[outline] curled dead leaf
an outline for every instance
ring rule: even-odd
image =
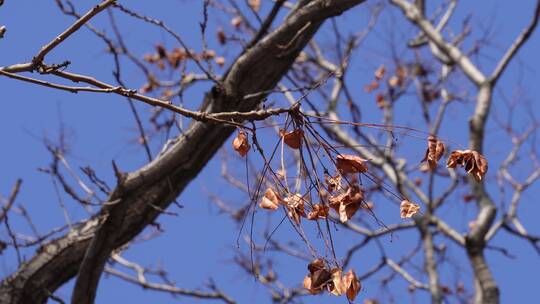
[[[317,270],[319,270],[325,268],[325,264],[324,260],[320,259],[315,259],[309,263],[307,267],[309,272],[312,273]]]
[[[236,16],[238,17],[235,17],[230,21],[231,25],[237,29],[239,29],[243,21],[242,17],[240,16]]]
[[[212,59],[216,57],[216,52],[213,50],[204,50],[201,54],[202,59],[207,60],[208,60]]]
[[[366,164],[367,160],[354,155],[341,154],[336,157],[337,167],[341,173],[364,173],[368,171],[367,165]]]
[[[291,148],[294,149],[300,149],[302,141],[303,136],[304,132],[300,129],[294,129],[296,130],[289,132],[284,131],[286,130],[280,130],[280,135],[283,139],[285,144]]]
[[[219,56],[214,59],[214,60],[217,65],[221,67],[223,67],[225,63],[225,58],[223,56]]]
[[[456,150],[451,152],[451,154],[447,162],[447,168],[455,168],[458,166],[464,167],[467,173],[473,176],[477,182],[481,181],[487,172],[488,168],[488,163],[484,156],[478,152],[473,150]]]
[[[327,287],[327,289],[330,293],[334,295],[339,296],[345,293],[345,290],[343,289],[342,278],[342,270],[338,268],[334,268],[332,269],[331,270],[331,274],[332,280]]]
[[[410,218],[414,215],[420,210],[420,206],[418,204],[411,202],[408,200],[403,200],[400,205],[400,214],[401,218]]]
[[[375,71],[374,75],[377,80],[381,80],[384,76],[386,72],[386,69],[384,65],[382,65]]]
[[[322,288],[315,288],[312,283],[311,277],[308,275],[309,276],[305,276],[303,282],[303,287],[308,290],[309,293],[313,295],[314,295],[318,294],[322,292]]]
[[[240,131],[237,136],[233,141],[232,145],[234,150],[237,151],[240,156],[244,157],[248,152],[250,148],[250,146],[248,138],[246,132],[242,131]]]
[[[279,205],[283,204],[283,201],[277,192],[271,188],[268,188],[265,192],[264,196],[263,196],[259,205],[260,208],[270,210],[277,210],[279,207]]]
[[[445,151],[445,147],[443,142],[439,141],[435,136],[430,135],[428,138],[428,147],[425,153],[425,155],[422,161],[422,162],[427,161],[430,170],[435,170],[437,166],[438,162],[443,155]]]
[[[341,269],[336,267],[336,268],[329,269],[328,265],[321,259],[314,259],[308,266],[309,274],[304,278],[303,285],[311,294],[318,294],[325,290],[330,293],[337,296],[345,294],[350,301],[354,300],[361,289],[361,284],[353,270],[349,270],[344,276]]]
[[[400,83],[400,79],[396,76],[395,75],[391,76],[388,80],[388,83],[390,87],[395,88],[393,87],[397,87],[401,85]]]
[[[365,86],[364,89],[364,90],[366,93],[370,93],[375,90],[379,88],[379,84],[378,81],[375,80],[370,83],[370,84]]]
[[[329,210],[329,208],[327,205],[321,204],[314,204],[312,208],[312,211],[308,213],[307,218],[309,220],[322,219],[327,218]]]
[[[160,59],[166,58],[167,56],[167,52],[164,46],[160,44],[158,44],[154,47],[156,48],[156,52],[158,55]]]
[[[256,12],[258,12],[260,9],[261,4],[260,0],[248,0],[248,4],[251,8],[252,9]]]
[[[149,63],[155,63],[160,60],[159,55],[157,54],[145,54],[142,59]]]
[[[342,177],[339,173],[335,176],[331,176],[327,174],[325,174],[324,179],[325,177],[325,182],[327,186],[328,191],[331,192],[338,191],[342,189],[342,185],[341,183]]]
[[[303,283],[304,287],[312,294],[316,294],[320,293],[325,289],[327,285],[331,280],[331,273],[328,269],[325,263],[322,259],[316,259],[311,262],[308,265],[309,274],[304,279]]]
[[[167,59],[169,63],[172,67],[177,68],[180,64],[180,63],[186,59],[187,59],[188,55],[184,48],[175,48],[168,54]]]
[[[304,208],[304,201],[303,197],[299,194],[293,194],[284,199],[287,209],[289,218],[291,218],[296,224],[300,224],[300,221],[301,217],[306,217],[306,216]]]
[[[403,83],[408,75],[408,71],[406,67],[402,66],[398,66],[396,70],[396,75],[401,81]]]
[[[332,282],[328,284],[327,288],[330,293],[334,295],[339,296],[345,294],[350,302],[354,300],[361,289],[361,284],[353,270],[349,270],[344,276],[342,270],[338,268],[333,268],[331,271],[332,278]]]
[[[394,75],[389,78],[388,81],[388,85],[393,88],[399,87],[403,86],[407,77],[408,72],[406,68],[402,66],[399,66],[396,70]]]
[[[361,284],[359,280],[353,270],[351,269],[343,276],[342,281],[342,288],[346,291],[346,295],[349,301],[354,301],[354,300],[360,291],[361,289]]]
[[[376,96],[376,103],[379,108],[384,108],[387,103],[385,99],[383,94],[379,93]]]
[[[226,44],[227,40],[227,37],[223,29],[221,28],[219,28],[216,34],[218,42],[222,45]]]
[[[353,184],[348,188],[346,192],[329,198],[329,204],[339,215],[341,222],[345,222],[352,218],[357,211],[361,208],[364,198],[364,194],[362,190],[358,184]]]
[[[447,285],[440,285],[440,288],[443,293],[447,295],[449,295],[453,294],[452,289]]]

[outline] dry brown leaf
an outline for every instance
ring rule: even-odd
[[[237,29],[239,29],[243,21],[242,17],[240,16],[236,16],[238,17],[235,17],[230,21],[231,25]]]
[[[341,222],[345,222],[352,218],[357,211],[361,208],[364,198],[364,194],[361,188],[357,184],[353,184],[348,188],[346,192],[329,198],[329,203],[332,208],[339,214]]]
[[[364,89],[364,90],[366,93],[370,93],[374,90],[378,89],[379,87],[379,83],[375,80],[370,83],[370,84],[365,86]]]
[[[342,281],[343,287],[346,291],[346,295],[349,301],[354,301],[354,300],[361,289],[361,284],[359,280],[353,270],[351,269],[343,276]]]
[[[219,28],[216,34],[218,42],[222,45],[226,44],[227,40],[227,37],[223,29],[221,28]]]
[[[430,135],[428,138],[428,147],[422,160],[422,162],[427,161],[430,170],[435,170],[437,166],[438,162],[443,155],[445,151],[445,147],[443,142],[439,141],[435,136]]]
[[[400,214],[401,218],[410,218],[414,215],[420,210],[420,206],[418,204],[411,202],[407,200],[403,200],[400,205]]]
[[[270,210],[277,210],[279,207],[279,205],[283,204],[283,201],[277,192],[271,188],[268,188],[265,192],[264,196],[263,196],[259,205],[260,208]]]
[[[306,217],[306,215],[304,209],[304,201],[303,197],[299,194],[293,194],[295,195],[291,195],[284,199],[284,201],[286,204],[288,212],[288,216],[297,224],[300,224],[300,221],[301,217]]]
[[[461,282],[460,281],[457,285],[456,289],[456,293],[458,294],[462,294],[465,293],[465,287],[463,283]]]
[[[344,223],[351,219],[354,214],[360,209],[361,203],[351,203],[353,202],[346,204],[340,204],[339,208],[339,212],[340,220],[343,224]]]
[[[309,220],[322,219],[327,218],[329,210],[329,208],[327,205],[319,204],[314,204],[310,213],[308,213],[307,218]]]
[[[309,293],[313,295],[314,295],[318,294],[322,292],[322,288],[314,288],[312,285],[312,281],[310,276],[308,275],[307,277],[306,275],[303,281],[303,287],[308,290]]]
[[[213,50],[204,50],[201,55],[203,60],[208,60],[212,59],[216,57],[216,52]]]
[[[354,300],[361,289],[361,284],[353,270],[349,270],[345,275],[342,275],[342,271],[338,268],[331,269],[332,279],[332,284],[328,284],[327,287],[328,291],[332,294],[338,296],[345,294],[350,302]]]
[[[341,185],[342,176],[339,174],[333,177],[326,174],[324,176],[325,178],[325,182],[327,186],[328,191],[331,192],[338,191],[342,189],[342,183]]]
[[[400,82],[399,78],[396,76],[395,75],[391,76],[388,80],[388,83],[390,87],[395,88],[393,87],[397,87],[401,85]]]
[[[325,265],[324,260],[320,259],[316,259],[312,261],[308,264],[308,272],[309,270],[311,274],[312,273],[317,270],[324,269],[325,267]]]
[[[477,182],[481,181],[487,172],[488,168],[488,163],[484,156],[476,151],[470,150],[454,150],[451,154],[447,162],[447,168],[455,168],[458,166],[464,167],[467,173],[473,176]]]
[[[221,67],[223,67],[225,63],[225,58],[222,56],[218,56],[220,57],[216,57],[214,60],[216,64],[217,64]]]
[[[260,0],[248,0],[248,4],[254,11],[258,12],[260,9],[261,4]]]
[[[145,54],[143,58],[143,60],[147,61],[149,63],[155,63],[160,59],[158,54]]]
[[[336,165],[340,172],[345,174],[348,173],[364,173],[368,171],[367,165],[366,164],[367,160],[354,155],[341,154],[336,157],[337,164]]]
[[[467,194],[463,195],[463,200],[466,204],[467,203],[473,200],[473,198],[474,200],[476,196],[473,194]]]
[[[293,149],[299,149],[301,146],[303,136],[304,132],[300,129],[294,129],[296,130],[289,132],[284,131],[286,130],[280,130],[280,136],[283,137],[284,143],[288,146]]]
[[[396,76],[400,79],[401,83],[402,84],[403,84],[408,74],[407,68],[403,66],[399,66],[396,70]]]
[[[182,61],[186,59],[188,55],[185,51],[184,49],[179,48],[175,48],[167,55],[167,59],[169,63],[172,67],[177,68],[180,64]]]
[[[314,259],[308,266],[309,274],[303,279],[303,286],[312,294],[316,294],[320,293],[324,290],[334,295],[339,296],[345,294],[350,301],[354,300],[361,289],[361,284],[353,270],[349,270],[344,276],[340,268],[333,268],[329,270],[329,268],[325,262],[321,259]]]
[[[386,67],[385,69],[384,65],[382,65],[376,70],[374,75],[377,80],[381,80],[384,76],[386,72]]]
[[[158,44],[154,47],[156,48],[156,52],[158,55],[160,59],[166,58],[167,56],[167,52],[164,46],[160,44]]]
[[[447,295],[449,295],[453,294],[452,290],[449,286],[445,285],[440,285],[440,288],[443,293]]]
[[[308,264],[309,275],[305,277],[303,282],[304,288],[308,289],[311,294],[317,294],[323,291],[331,280],[331,274],[326,266],[325,262],[321,259],[316,259]]]
[[[388,81],[389,86],[393,88],[400,87],[404,84],[408,73],[406,68],[401,66],[399,66],[396,70],[395,75],[391,76]]]
[[[344,286],[343,281],[342,270],[338,268],[333,268],[331,271],[332,280],[332,284],[328,284],[328,291],[332,294],[338,296],[340,296],[346,292],[346,288]]]
[[[249,152],[250,146],[248,138],[246,132],[240,130],[237,136],[233,141],[232,145],[234,150],[238,152],[239,155],[243,157]]]
[[[379,93],[376,96],[376,103],[379,108],[384,108],[386,104],[386,101],[383,94]]]

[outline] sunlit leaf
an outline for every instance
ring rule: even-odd
[[[232,145],[234,150],[237,151],[240,156],[244,157],[248,152],[250,148],[249,140],[248,139],[247,135],[244,131],[240,131],[237,136],[233,141]]]
[[[414,215],[420,210],[420,206],[418,204],[411,202],[407,200],[403,200],[400,205],[400,214],[401,218],[410,218]]]

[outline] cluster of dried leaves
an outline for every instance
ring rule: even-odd
[[[405,83],[406,79],[408,76],[408,72],[406,68],[402,66],[398,66],[395,71],[394,75],[390,76],[387,80],[388,87],[391,89],[401,88]],[[372,92],[380,87],[381,83],[385,76],[387,71],[384,65],[380,65],[374,73],[374,80],[363,88],[368,93]],[[376,95],[376,103],[379,108],[384,108],[387,104],[386,98],[383,93],[379,92]]]
[[[160,70],[164,70],[168,67],[174,70],[180,67],[181,63],[191,59],[191,60],[200,61],[202,60],[207,61],[214,60],[215,63],[221,67],[225,65],[225,58],[221,56],[217,56],[216,51],[212,50],[205,50],[199,53],[193,50],[188,50],[180,47],[176,47],[171,50],[167,50],[163,45],[159,44],[155,46],[155,52],[146,54],[144,55],[143,59],[150,64],[154,65]],[[150,76],[147,82],[141,89],[141,92],[146,93],[155,90],[158,86],[157,81]]]
[[[274,211],[281,206],[285,207],[288,215],[295,223],[299,224],[302,217],[312,220],[324,219],[328,217],[330,208],[336,211],[339,216],[341,222],[345,222],[351,219],[356,212],[364,206],[368,206],[364,199],[364,193],[354,176],[348,174],[357,173],[363,173],[367,172],[367,167],[364,160],[358,157],[351,155],[339,155],[337,158],[337,167],[340,173],[333,176],[325,175],[326,190],[320,192],[323,203],[310,204],[311,210],[307,215],[305,211],[307,201],[301,194],[288,194],[286,198],[282,199],[279,193],[275,190],[271,188],[267,189],[259,204],[261,208]],[[345,187],[342,182],[344,175],[347,181]]]
[[[479,152],[471,150],[455,150],[450,153],[447,163],[447,168],[456,168],[457,166],[464,167],[467,173],[473,176],[473,177],[477,182],[481,181],[487,172],[488,168],[488,163],[484,156],[479,153]],[[445,149],[444,143],[432,135],[428,137],[428,147],[422,162],[426,161],[430,170],[435,170],[440,159],[444,155]]]
[[[307,266],[309,274],[304,278],[303,285],[312,295],[318,294],[324,291],[337,296],[346,295],[349,301],[354,301],[354,300],[361,289],[361,284],[353,270],[350,270],[343,275],[343,270],[337,267],[333,268],[328,267],[324,260],[320,259],[315,259]]]
[[[306,200],[299,194],[290,194],[284,199],[280,196],[278,192],[271,188],[268,188],[266,191],[259,204],[259,206],[263,209],[275,211],[281,206],[283,206],[286,208],[288,217],[297,224],[299,224],[302,217],[306,218],[305,208],[305,204]],[[321,217],[326,218],[328,211],[326,208],[326,214],[324,214],[322,209],[319,213],[311,214],[314,212],[313,210],[308,219],[315,219]]]
[[[372,209],[365,201],[364,191],[358,181],[359,174],[368,174],[368,160],[355,155],[339,154],[333,159],[336,169],[336,174],[332,176],[326,173],[324,175],[324,183],[327,188],[319,190],[320,203],[311,203],[311,193],[304,195],[296,193],[291,193],[284,189],[267,188],[259,204],[259,208],[274,211],[282,207],[292,222],[299,225],[302,217],[311,220],[327,219],[331,209],[336,212],[341,222],[348,222],[360,208]],[[309,274],[304,279],[304,287],[312,294],[318,294],[325,291],[334,295],[346,295],[350,302],[354,300],[361,288],[360,283],[352,269],[345,273],[338,267],[330,268],[324,260],[316,259],[308,265]],[[484,156],[476,151],[466,150],[456,150],[451,152],[447,164],[448,168],[464,167],[467,173],[472,175],[478,182],[482,180],[488,169],[488,164]],[[446,150],[444,143],[435,136],[428,136],[428,145],[422,162],[426,163],[429,170],[435,171],[439,161],[444,155]],[[280,130],[279,134],[283,143],[292,149],[301,149],[304,141],[304,132],[299,128],[292,131]],[[233,141],[233,148],[242,157],[246,156],[250,148],[248,136],[244,131],[240,131]],[[400,218],[411,218],[421,210],[419,205],[407,199],[403,199],[400,205]],[[375,75],[377,80],[383,79],[385,72],[382,66]],[[393,82],[402,82],[405,72],[401,72]]]
[[[335,161],[337,172],[333,177],[325,174],[324,179],[327,188],[319,192],[322,203],[306,204],[309,200],[297,193],[284,193],[283,199],[278,190],[268,187],[259,204],[260,208],[273,211],[277,210],[280,206],[284,207],[290,219],[299,224],[302,217],[312,220],[328,218],[330,207],[337,213],[341,222],[346,222],[352,218],[358,210],[363,208],[371,209],[370,204],[365,202],[364,192],[359,184],[355,174],[362,174],[368,172],[367,160],[354,155],[342,154],[336,156]],[[300,128],[289,132],[280,129],[280,135],[284,143],[292,149],[301,149],[304,132]],[[250,148],[249,140],[245,131],[240,131],[232,144],[234,150],[242,157],[246,156]],[[400,217],[409,219],[420,210],[420,206],[405,199],[400,206]],[[435,162],[440,159],[440,155],[431,156],[431,152],[428,148],[429,161],[433,158]],[[305,211],[310,208],[309,213]]]

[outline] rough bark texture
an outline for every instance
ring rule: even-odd
[[[156,219],[162,209],[166,209],[171,203],[197,175],[234,130],[231,126],[194,122],[187,131],[178,138],[176,143],[169,151],[137,171],[122,176],[108,200],[114,204],[104,207],[92,218],[67,234],[52,241],[38,250],[35,255],[0,284],[0,303],[46,303],[49,294],[78,274],[75,291],[72,299],[73,303],[92,303],[102,270],[112,251],[128,242]],[[224,78],[222,86],[214,88],[204,96],[209,105],[208,112],[240,110],[247,111],[256,108],[263,96],[243,101],[245,95],[272,89],[287,72],[298,54],[326,19],[340,14],[344,11],[364,1],[362,0],[316,0],[295,9],[279,27],[239,57]]]

